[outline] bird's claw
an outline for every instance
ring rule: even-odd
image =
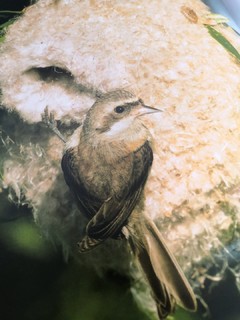
[[[49,112],[48,106],[46,106],[43,113],[41,114],[42,122],[46,124],[65,144],[66,142],[66,140],[60,132],[57,127],[57,120],[56,122],[54,114],[53,112]]]
[[[49,110],[48,106],[46,106],[43,113],[42,112],[41,119],[42,117],[42,122],[46,124],[46,125],[51,128],[54,127],[52,126],[57,127],[55,117],[53,112],[49,112]]]

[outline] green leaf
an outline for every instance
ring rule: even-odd
[[[240,62],[240,54],[236,48],[219,32],[216,29],[209,25],[205,25],[205,26],[208,30],[209,34],[216,40],[231,54]]]
[[[0,10],[0,14],[3,14],[5,15],[8,14],[6,15],[11,14],[20,14],[23,12],[21,11],[4,10]]]
[[[2,30],[7,27],[15,21],[14,19],[10,19],[10,20],[0,25],[0,30]]]

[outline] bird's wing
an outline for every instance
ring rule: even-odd
[[[114,196],[105,201],[99,210],[96,214],[89,222],[86,229],[88,237],[100,240],[101,241],[111,237],[115,237],[119,235],[123,226],[127,223],[127,220],[137,203],[140,197],[149,173],[153,158],[152,150],[147,140],[144,145],[134,153],[133,157],[133,168],[131,180],[131,184],[126,187],[126,191],[123,196],[119,199],[118,195],[114,195]]]
[[[100,209],[97,213],[89,222],[86,229],[88,235],[94,238],[103,239],[107,239],[107,238],[116,236],[120,233],[123,226],[126,222],[128,218],[133,210],[140,196],[142,191],[142,186],[131,195],[120,201],[114,197],[110,198],[109,200],[104,202]]]
[[[65,180],[71,191],[75,197],[80,210],[87,218],[91,219],[98,211],[102,204],[102,201],[89,194],[81,180],[79,174],[77,166],[76,168],[76,163],[74,159],[77,155],[77,148],[68,148],[65,152],[62,158],[61,166],[64,174]]]

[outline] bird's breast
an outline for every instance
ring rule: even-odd
[[[86,146],[79,154],[78,167],[79,165],[79,172],[81,179],[89,193],[100,199],[105,200],[114,195],[118,195],[120,197],[125,192],[129,185],[131,179],[133,168],[133,157],[131,153],[126,154],[126,153],[121,151],[121,148],[112,148],[104,146],[96,148],[92,148],[91,146]]]

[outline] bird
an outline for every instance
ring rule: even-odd
[[[169,249],[154,221],[140,210],[134,210],[142,201],[144,188],[150,172],[153,160],[152,139],[150,132],[144,121],[144,116],[155,113],[161,110],[144,104],[143,100],[126,90],[118,89],[99,95],[94,103],[87,112],[81,126],[76,130],[70,139],[66,142],[61,163],[63,173],[65,180],[76,200],[79,210],[88,220],[83,238],[79,241],[78,246],[81,253],[86,252],[100,245],[109,238],[128,242],[132,253],[136,258],[152,290],[152,294],[156,303],[158,315],[160,320],[164,319],[174,311],[176,303],[191,311],[196,311],[196,298],[190,285],[176,259]]]

